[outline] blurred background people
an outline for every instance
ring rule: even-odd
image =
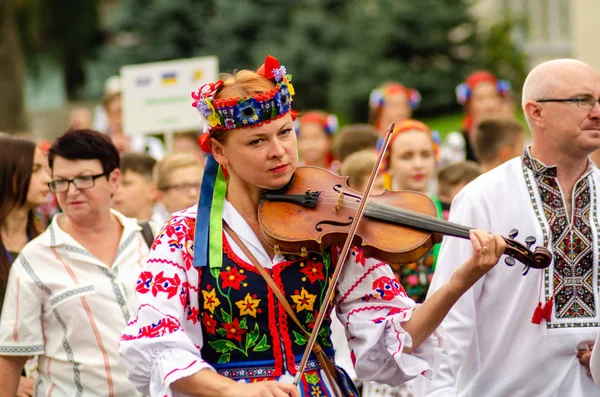
[[[421,94],[415,89],[406,87],[396,82],[386,82],[371,92],[369,100],[370,116],[370,120],[381,136],[385,134],[390,123],[394,120],[397,124],[403,121],[412,118],[413,111],[419,107],[421,100]]]
[[[143,221],[153,220],[153,216],[158,195],[158,191],[153,179],[153,172],[156,162],[153,157],[145,153],[123,153],[120,157],[121,180],[112,200],[112,207],[123,215]]]
[[[127,378],[126,370],[117,353],[121,332],[129,319],[129,299],[133,296],[137,279],[149,250],[137,222],[110,209],[111,196],[116,192],[120,177],[118,152],[107,136],[93,130],[72,130],[55,140],[49,152],[49,162],[53,177],[48,187],[56,194],[63,212],[55,217],[46,231],[28,243],[22,250],[11,267],[0,324],[0,382],[6,395],[15,395],[18,377],[28,356],[37,355],[39,377],[35,387],[37,395],[49,395],[53,391],[62,395],[77,395],[126,397],[139,395]],[[40,197],[44,196],[46,191],[40,190]]]
[[[480,167],[476,162],[468,161],[463,161],[448,165],[439,170],[437,178],[437,196],[440,202],[442,210],[442,218],[448,220],[452,201],[464,186],[476,178],[481,174]]]
[[[199,198],[200,190],[204,168],[204,163],[199,162],[193,155],[185,153],[178,153],[169,155],[159,161],[155,167],[154,179],[158,190],[158,201],[162,207],[158,207],[153,218],[157,224],[165,224],[170,218],[172,213],[188,208],[196,204]]]
[[[509,116],[505,113],[510,112],[511,107],[507,105],[507,98],[510,98],[510,84],[505,80],[499,80],[491,73],[487,71],[477,71],[469,76],[464,83],[459,84],[456,89],[457,102],[463,106],[465,113],[462,123],[461,131],[448,134],[443,144],[441,161],[444,165],[464,160],[479,161],[473,150],[473,128],[481,119],[497,116]]]
[[[359,192],[363,193],[365,189],[372,171],[376,163],[378,155],[375,149],[366,149],[351,154],[345,159],[340,168],[340,175],[348,177],[348,185],[353,189]],[[383,173],[378,173],[370,194],[375,195],[382,193],[384,189],[383,183],[384,177]]]
[[[0,157],[0,190],[1,194],[0,207],[0,310],[3,305],[10,269],[12,264],[28,241],[38,236],[41,231],[35,217],[34,210],[46,202],[46,196],[49,192],[48,184],[51,179],[47,171],[47,159],[33,141],[20,137],[1,135],[0,143],[3,153]],[[17,396],[33,396],[34,380],[30,378],[22,376],[19,383]],[[35,372],[35,365],[28,367],[28,372]],[[27,373],[29,377],[35,374]]]
[[[379,138],[377,130],[371,124],[351,124],[342,127],[336,135],[333,142],[333,152],[336,159],[343,163],[347,157],[356,152],[368,149],[376,150]]]
[[[525,131],[521,123],[513,119],[507,118],[493,118],[489,119],[484,119],[475,126],[473,134],[473,150],[476,154],[480,162],[482,173],[487,172],[513,158],[521,156],[525,147]]]
[[[84,107],[75,107],[69,111],[69,129],[88,129],[92,128],[92,114],[90,110]]]
[[[295,127],[298,138],[298,149],[302,165],[321,167],[336,172],[339,168],[339,162],[334,160],[332,149],[332,143],[333,137],[338,129],[338,120],[336,116],[319,110],[313,110],[305,113],[297,119]]]
[[[108,125],[107,132],[120,153],[129,152],[140,152],[147,153],[159,161],[165,154],[164,144],[158,139],[152,136],[128,135],[126,131],[123,131],[122,114],[122,102],[120,80],[111,79],[110,89],[105,95],[103,102],[106,113]]]
[[[173,147],[170,153],[188,153],[193,155],[201,162],[205,162],[206,157],[199,145],[198,140],[198,131],[182,131],[174,134],[173,139]]]

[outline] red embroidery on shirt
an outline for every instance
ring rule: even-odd
[[[378,268],[383,266],[387,266],[388,265],[384,262],[380,262],[375,265],[367,270],[351,287],[342,297],[338,303],[343,303],[348,297],[364,280],[364,279],[368,277],[368,275]]]

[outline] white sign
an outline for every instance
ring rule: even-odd
[[[186,130],[202,130],[200,116],[197,110],[191,105],[193,101],[191,93],[198,90],[203,84],[216,81],[218,73],[218,59],[214,57],[202,57],[187,59],[125,66],[121,68],[123,127],[124,132],[130,135],[139,135],[155,133],[174,132]]]

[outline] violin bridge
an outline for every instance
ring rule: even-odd
[[[336,206],[335,204],[334,210],[336,214],[339,213],[339,210],[342,205],[344,200],[344,196],[343,192],[340,192],[338,196]]]

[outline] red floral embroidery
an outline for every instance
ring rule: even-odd
[[[124,335],[120,338],[123,340],[131,340],[143,338],[152,338],[161,336],[172,333],[176,331],[180,328],[179,324],[174,320],[170,318],[163,318],[156,323],[140,328],[138,336]]]
[[[364,267],[366,264],[366,257],[364,256],[364,252],[363,250],[356,247],[353,247],[353,253],[355,257],[355,261],[358,265],[359,263]]]
[[[216,331],[216,327],[217,323],[215,319],[210,316],[207,312],[206,313],[205,311],[202,319],[202,323],[207,332],[212,335],[215,335]]]
[[[152,290],[153,296],[156,296],[158,292],[165,292],[168,294],[167,298],[169,299],[173,297],[178,294],[179,288],[181,284],[181,281],[177,273],[172,277],[165,277],[163,270],[155,276]]]
[[[187,314],[187,318],[186,319],[194,324],[196,324],[198,321],[199,313],[199,309],[194,307],[192,307],[188,310]]]
[[[323,272],[323,263],[315,262],[311,260],[307,260],[306,265],[299,271],[304,274],[308,277],[311,284],[312,284],[318,280],[325,280]]]
[[[153,277],[152,273],[147,271],[142,271],[144,272],[141,272],[139,277],[137,281],[136,291],[143,294],[148,293],[150,290]]]
[[[239,291],[241,282],[245,280],[247,277],[239,272],[237,268],[234,268],[228,271],[220,273],[220,276],[223,281],[222,284],[222,288],[224,289],[228,287],[231,287]]]
[[[153,296],[157,296],[158,292],[166,292],[168,300],[178,294],[181,283],[180,277],[176,274],[172,277],[165,277],[163,271],[154,276],[151,272],[145,271],[140,274],[137,282],[136,291],[143,294],[152,291]],[[184,300],[183,304],[185,304]]]
[[[231,323],[225,323],[224,322],[223,327],[227,332],[226,337],[229,339],[233,339],[239,342],[241,341],[242,337],[246,332],[246,330],[240,328],[239,325],[239,321],[236,317]]]
[[[373,282],[372,288],[379,293],[380,298],[386,301],[390,301],[397,296],[407,296],[404,290],[398,281],[393,278],[386,276],[382,276]]]

